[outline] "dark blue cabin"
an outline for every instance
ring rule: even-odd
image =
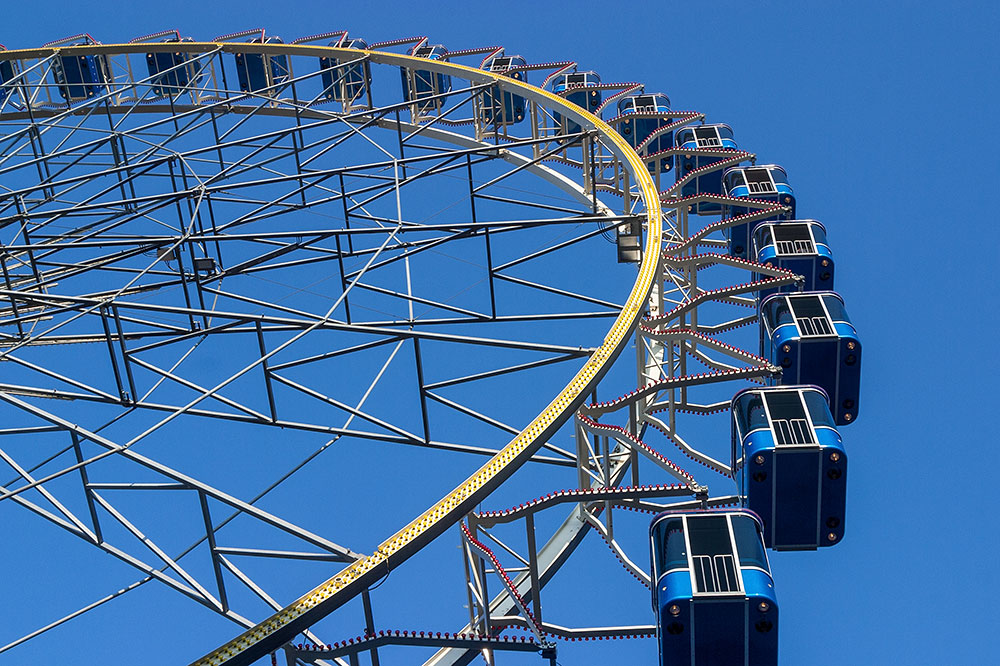
[[[624,96],[618,103],[618,116],[615,130],[641,155],[650,155],[673,147],[673,132],[666,132],[653,139],[639,152],[639,148],[655,131],[672,123],[672,119],[662,115],[670,112],[670,100],[664,93]],[[670,170],[672,163],[672,158],[665,158],[656,163],[649,164],[651,172],[664,172]],[[629,117],[640,115],[644,117]]]
[[[496,86],[483,92],[480,101],[480,119],[485,126],[504,126],[516,124],[525,118],[526,99],[510,92],[501,93]],[[524,58],[518,55],[512,56],[496,55],[484,61],[482,69],[492,72],[502,74],[507,77],[520,81],[526,81],[525,72],[516,68],[525,66],[527,64]]]
[[[436,97],[452,91],[452,76],[425,70],[410,69],[403,67],[401,71],[404,95],[407,101],[416,103],[418,112],[440,109],[445,101],[445,97]],[[409,55],[430,60],[443,60],[448,53],[447,49],[442,45],[426,45],[413,47],[409,51]]]
[[[364,96],[368,94],[371,84],[371,74],[369,60],[358,57],[354,57],[344,60],[331,57],[320,57],[320,62],[323,97],[329,100],[340,102],[349,106]],[[329,46],[363,50],[367,50],[369,45],[362,39],[352,39],[344,43],[330,42]]]
[[[89,99],[103,94],[107,88],[107,83],[111,78],[107,58],[104,54],[88,55],[58,55],[54,58],[52,70],[57,89],[64,100],[69,103]],[[81,41],[70,45],[88,44],[88,41]]]
[[[782,369],[780,385],[816,384],[825,390],[830,399],[831,409],[839,426],[856,421],[859,405],[861,362],[861,343],[844,307],[843,299],[833,291],[772,294],[761,302],[760,309],[762,355]]]
[[[13,87],[10,83],[18,73],[16,67],[16,61],[12,60],[0,60],[0,106],[4,103],[12,92]],[[0,50],[6,50],[1,48]]]
[[[795,200],[784,169],[777,165],[762,165],[751,167],[734,167],[726,170],[723,175],[723,186],[725,196],[737,198],[748,198],[761,201],[768,201],[790,207],[790,212],[769,217],[764,220],[788,220],[795,219]],[[726,228],[730,254],[745,259],[748,255],[750,236],[759,221],[752,224],[744,223]],[[751,207],[726,204],[723,208],[723,217],[727,219],[759,210]]]
[[[653,600],[661,666],[764,666],[777,664],[778,628],[778,607],[762,536],[762,526],[757,516],[745,509],[718,510],[667,511],[655,517],[650,526]]]
[[[601,81],[599,75],[592,71],[579,71],[581,72],[563,73],[554,78],[551,91],[570,102],[596,115],[603,99],[601,91],[598,87]],[[561,133],[568,134],[581,132],[581,126],[558,113],[554,110],[553,117],[556,123],[561,129]]]
[[[179,94],[191,86],[196,85],[202,79],[201,68],[198,62],[192,59],[190,54],[178,51],[147,53],[146,58],[147,70],[151,81],[153,94],[160,97],[167,97]],[[192,42],[191,38],[173,38],[161,40],[165,43]]]
[[[732,467],[739,494],[745,498],[745,505],[762,519],[765,545],[776,550],[810,550],[839,543],[843,539],[845,524],[847,457],[824,391],[814,386],[750,388],[740,392],[732,399]]]
[[[791,220],[760,223],[753,233],[750,257],[761,263],[789,270],[806,278],[802,289],[809,291],[833,290],[834,284],[834,261],[827,241],[825,228],[820,222],[813,220]],[[759,290],[759,298],[763,299],[775,292],[798,290],[796,284]]]
[[[248,93],[255,93],[274,97],[279,91],[280,85],[288,81],[291,77],[291,72],[288,56],[284,54],[278,55],[268,55],[257,53],[236,53],[235,58],[239,84],[241,91]],[[247,40],[248,43],[267,44],[284,44],[283,40],[278,36]]]
[[[677,131],[675,137],[677,148],[681,150],[729,149],[736,151],[737,147],[731,127],[725,124],[705,124],[699,126],[682,128]],[[682,186],[681,196],[686,197],[702,194],[724,195],[721,168],[695,176]],[[719,155],[680,154],[675,157],[675,166],[676,180],[680,181],[693,171],[708,167],[726,158]],[[697,214],[719,214],[722,210],[721,204],[714,202],[700,202],[692,206],[691,211]]]

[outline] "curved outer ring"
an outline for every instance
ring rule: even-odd
[[[518,94],[552,108],[600,134],[608,148],[629,167],[632,178],[639,185],[647,214],[647,240],[636,282],[605,339],[584,366],[542,412],[489,461],[446,496],[377,547],[372,555],[359,559],[311,591],[262,622],[194,662],[193,666],[248,664],[279,647],[372,584],[461,519],[534,454],[583,403],[628,342],[644,310],[656,278],[662,238],[661,209],[657,190],[645,165],[633,149],[607,123],[587,111],[550,92],[501,75],[462,65],[391,53],[312,46],[184,42],[171,44],[167,47],[157,44],[108,45],[7,51],[2,59],[50,56],[59,52],[100,53],[143,53],[164,50],[200,53],[215,50],[231,53],[259,53],[310,56],[358,57],[366,54],[372,62],[455,75],[477,83],[497,82],[505,88],[517,88]]]

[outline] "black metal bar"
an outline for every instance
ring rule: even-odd
[[[429,419],[427,405],[427,398],[425,389],[423,373],[422,356],[420,350],[420,342],[418,338],[413,338],[413,344],[415,363],[417,384],[420,402],[425,444],[430,444],[430,434]]]
[[[375,637],[375,627],[370,596],[370,591],[367,587],[362,593],[362,597],[365,619],[365,637]],[[373,645],[370,650],[370,655],[372,666],[380,666],[378,655],[377,646]]]
[[[104,543],[103,534],[89,482],[86,466],[81,464],[79,470],[86,500],[91,518],[97,543]],[[83,463],[83,458],[78,436],[75,432],[69,431],[76,457],[78,463]]]
[[[131,394],[131,401],[137,401],[138,395],[127,350],[125,346],[125,340],[121,320],[119,314],[117,305],[112,304],[111,309],[115,322],[119,345],[122,356],[128,382]]]
[[[106,306],[102,306],[99,312],[105,334],[109,355],[117,388],[123,404],[127,404],[128,398],[124,387],[122,383],[122,379],[114,350],[114,346],[109,325],[107,319],[108,315]]]
[[[218,554],[216,551],[217,546],[215,536],[215,529],[212,522],[206,494],[199,489],[198,494],[208,542],[214,573],[216,579],[220,602],[223,612],[229,611],[229,605]]]
[[[487,225],[484,235],[485,249],[487,260],[488,283],[490,296],[490,308],[491,316],[494,320],[497,315],[496,304],[495,285],[494,281],[490,233],[489,227]],[[478,224],[475,201],[477,195],[476,194],[473,178],[471,155],[467,153],[466,161],[469,190],[470,211],[471,221],[473,225]]]
[[[5,285],[8,291],[13,292],[13,287],[7,265],[8,251],[2,249],[2,243],[0,243],[0,266],[4,277]],[[17,299],[12,294],[9,298],[12,310],[18,331],[18,337],[23,338],[25,334],[18,309]]]
[[[350,222],[351,213],[347,204],[347,194],[346,192],[343,173],[338,174],[341,193],[341,199],[343,206],[345,229],[349,231],[351,229]],[[348,250],[352,253],[354,252],[352,239],[351,235],[348,235]],[[338,244],[338,256],[340,253],[339,242]]]
[[[348,324],[352,323],[349,301],[349,294],[343,259],[343,255],[341,246],[340,235],[335,235],[335,241],[336,245],[338,266],[343,298],[343,304],[345,312],[345,319]],[[351,245],[351,237],[348,235],[348,244]]]
[[[267,354],[261,323],[258,319],[255,323],[257,334],[257,338],[262,361],[262,368],[271,416],[272,421],[276,422],[278,420],[270,372],[268,365]]]
[[[537,555],[535,527],[533,513],[528,513],[525,518],[525,523],[527,543],[529,567],[529,574],[531,589],[536,591],[531,600],[536,621],[539,625],[543,622],[540,595],[541,587],[539,581]]]

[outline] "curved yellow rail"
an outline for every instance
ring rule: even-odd
[[[640,188],[647,215],[647,244],[635,283],[621,311],[601,345],[572,380],[532,422],[517,435],[504,448],[455,489],[384,542],[371,555],[358,560],[288,606],[197,661],[192,666],[212,666],[246,664],[270,652],[359,593],[456,522],[533,455],[583,402],[627,343],[645,307],[656,277],[662,237],[661,209],[657,190],[644,163],[630,146],[604,121],[553,93],[501,75],[461,65],[378,51],[362,51],[314,46],[238,43],[189,43],[155,44],[103,45],[36,49],[5,52],[4,57],[45,57],[57,51],[112,54],[149,52],[166,48],[185,52],[272,53],[307,56],[357,57],[363,53],[377,63],[449,73],[474,82],[498,81],[507,89],[555,109],[586,127],[594,127],[614,154],[627,165],[631,176]]]
[[[576,409],[627,343],[645,306],[656,275],[662,233],[660,204],[656,187],[644,164],[632,148],[604,121],[552,93],[513,79],[465,66],[388,53],[368,51],[374,62],[445,71],[473,81],[491,79],[499,81],[507,88],[515,88],[536,100],[540,97],[563,114],[588,121],[630,166],[631,175],[639,185],[647,211],[647,245],[633,289],[602,344],[570,382],[534,420],[483,466],[451,492],[380,545],[374,553],[354,563],[266,620],[195,662],[192,666],[219,666],[225,664],[248,663],[288,640],[298,631],[350,599],[362,589],[406,558],[435,536],[455,523],[498,484],[525,462],[564,422],[564,417]],[[313,51],[352,53],[341,49],[291,46],[279,48],[283,51],[313,55]]]

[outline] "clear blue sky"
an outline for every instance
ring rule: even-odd
[[[799,215],[825,222],[838,264],[837,280],[865,346],[862,417],[843,433],[851,458],[848,534],[843,544],[819,553],[783,554],[772,559],[782,612],[781,655],[783,664],[982,663],[995,653],[996,520],[988,518],[996,496],[990,427],[997,363],[996,234],[987,195],[1000,177],[995,113],[1000,15],[994,3],[825,2],[467,3],[195,2],[182,0],[158,3],[9,3],[4,9],[0,42],[21,49],[86,30],[107,44],[172,27],[203,41],[222,33],[260,26],[286,38],[345,28],[370,42],[423,33],[453,49],[500,44],[532,61],[573,59],[609,80],[636,80],[670,95],[676,109],[696,109],[733,126],[740,146],[786,167],[797,197]],[[165,665],[200,656],[203,641],[191,647],[152,616],[121,624],[118,647],[171,642],[169,648],[142,661]],[[69,627],[58,641],[80,664],[109,649]],[[611,663],[579,647],[560,653],[563,666]],[[652,641],[642,648],[619,643],[623,663],[651,663]],[[0,656],[0,663],[21,664],[28,650]],[[232,625],[219,624],[219,642],[233,634]],[[7,603],[1,616],[19,612]]]

